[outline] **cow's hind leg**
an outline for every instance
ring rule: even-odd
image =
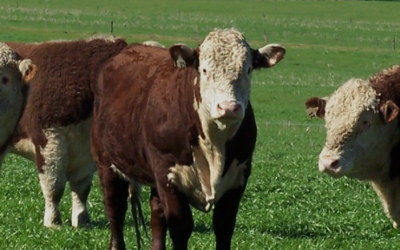
[[[53,129],[49,129],[44,132],[47,142],[43,149],[41,146],[36,147],[36,161],[39,173],[39,177],[42,191],[45,199],[45,205],[44,226],[49,227],[53,227],[62,224],[61,215],[59,208],[59,204],[65,189],[66,181],[67,181],[66,170],[68,162],[67,151],[67,145],[64,137],[55,130]]]
[[[39,174],[39,176],[41,187],[45,199],[45,203],[44,226],[47,227],[56,227],[62,224],[61,214],[59,208],[59,204],[65,189],[66,181],[66,177],[60,175],[54,178],[45,174]]]
[[[165,217],[170,236],[173,243],[174,250],[187,250],[188,246],[188,241],[191,234],[193,230],[193,219],[189,203],[186,197],[173,186],[170,184],[165,183],[165,185],[158,185],[158,192],[164,212]]]
[[[70,179],[70,184],[72,200],[72,208],[71,223],[73,227],[90,226],[90,218],[87,207],[87,201],[90,190],[93,177],[91,173],[78,180],[74,179]]]
[[[110,250],[126,250],[123,233],[123,228],[127,206],[127,201],[129,194],[128,188],[130,183],[122,179],[112,170],[110,166],[99,166],[98,170],[104,194],[104,200],[106,213],[110,224],[111,233],[111,237],[109,247]]]
[[[213,218],[213,226],[214,232],[216,239],[216,250],[231,250],[231,241],[233,234],[235,226],[237,213],[239,208],[239,204],[244,191],[244,187],[242,187],[226,192],[216,204],[214,209]]]

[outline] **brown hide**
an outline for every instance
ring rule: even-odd
[[[176,164],[190,165],[193,161],[190,146],[197,144],[198,131],[201,130],[197,115],[193,109],[194,93],[194,80],[198,74],[193,68],[179,69],[174,67],[174,62],[170,58],[168,50],[152,47],[147,47],[139,45],[132,45],[108,63],[100,76],[98,88],[95,92],[96,97],[95,109],[101,111],[95,115],[96,139],[100,148],[109,154],[106,165],[114,164],[126,175],[147,184],[154,183],[154,175],[160,172],[166,176],[168,168]],[[165,169],[150,169],[152,162],[156,158],[163,158]],[[105,120],[107,125],[102,124]],[[136,168],[130,166],[141,166]]]
[[[93,102],[93,94],[91,90],[91,85],[97,75],[99,69],[105,61],[122,50],[128,44],[122,39],[118,39],[114,42],[108,41],[104,39],[57,42],[50,42],[33,44],[13,43],[7,43],[23,58],[29,58],[34,62],[37,67],[37,72],[34,78],[30,82],[30,90],[25,109],[22,116],[14,138],[14,144],[21,138],[30,137],[34,143],[44,147],[46,142],[41,130],[51,127],[65,126],[78,123],[83,120],[87,119],[91,115]],[[40,166],[43,159],[37,159]]]
[[[382,105],[388,101],[392,101],[400,108],[400,66],[395,66],[389,69],[379,72],[369,79],[372,86],[380,95],[380,105]],[[391,155],[391,159],[390,178],[400,178],[400,157],[399,159],[400,151],[400,144],[395,146],[392,150]]]

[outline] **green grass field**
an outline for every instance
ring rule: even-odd
[[[317,172],[317,158],[324,142],[324,129],[322,121],[309,119],[304,109],[304,100],[312,96],[325,96],[350,77],[366,77],[382,69],[400,63],[400,3],[390,2],[275,1],[255,0],[244,1],[232,0],[171,0],[122,1],[92,0],[58,0],[1,0],[0,5],[0,41],[38,42],[48,40],[85,38],[110,32],[110,21],[114,22],[114,34],[128,38],[128,42],[150,40],[156,40],[168,45],[181,41],[195,47],[214,27],[235,27],[244,32],[252,47],[261,47],[265,42],[264,33],[268,38],[268,43],[281,43],[287,48],[287,54],[284,60],[274,68],[253,74],[252,99],[258,123],[259,135],[254,159],[253,172],[242,203],[232,244],[232,249],[305,249],[361,249],[400,249],[400,232],[394,230],[384,214],[377,197],[368,184],[344,178],[336,180]],[[0,249],[36,250],[85,249],[107,249],[109,238],[108,224],[104,211],[99,183],[96,177],[90,197],[90,211],[94,225],[90,230],[71,228],[69,216],[71,204],[67,189],[61,205],[64,223],[57,231],[43,228],[44,202],[34,164],[19,157],[9,155],[6,159],[1,171],[0,186]],[[190,241],[190,249],[213,249],[215,242],[211,227],[211,215],[195,211],[195,228]],[[136,241],[131,218],[128,213],[125,234],[128,248],[135,249]],[[146,188],[143,197],[145,216],[149,220],[148,193]],[[393,38],[397,39],[397,49],[393,49]],[[145,238],[145,249],[149,249],[149,240]]]

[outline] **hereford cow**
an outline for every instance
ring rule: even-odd
[[[86,225],[90,222],[87,207],[87,198],[90,190],[93,174],[96,168],[90,152],[90,143],[89,139],[93,101],[93,94],[91,90],[91,84],[95,79],[97,71],[106,60],[115,55],[128,45],[121,39],[93,39],[86,40],[63,42],[51,42],[32,44],[9,43],[10,47],[18,53],[20,58],[31,58],[37,67],[36,76],[27,84],[7,97],[13,99],[15,107],[20,107],[12,114],[2,117],[1,124],[7,124],[10,129],[2,129],[1,160],[9,152],[15,153],[35,162],[39,173],[40,182],[45,201],[44,226],[53,227],[62,223],[59,207],[59,203],[64,191],[66,182],[69,182],[72,195],[72,226]],[[4,113],[3,108],[0,113]]]
[[[395,66],[378,73],[368,80],[356,79],[351,79],[335,91],[330,97],[322,98],[313,97],[305,101],[310,117],[317,116],[325,119],[327,134],[325,145],[319,156],[319,170],[325,172],[334,177],[346,176],[370,182],[382,201],[385,212],[393,221],[393,226],[399,229],[400,221],[400,130],[399,118],[400,96],[400,66]]]
[[[170,50],[140,45],[131,45],[104,65],[97,84],[94,88],[95,99],[92,129],[92,152],[98,167],[101,183],[103,187],[106,210],[111,229],[111,237],[109,249],[125,249],[123,234],[123,226],[127,205],[126,201],[128,180],[134,180],[151,187],[151,207],[152,249],[165,249],[165,238],[168,229],[175,249],[187,249],[188,241],[193,229],[193,222],[190,204],[202,211],[210,211],[214,205],[213,226],[216,237],[216,249],[230,249],[230,245],[240,200],[250,174],[252,155],[256,140],[256,126],[253,112],[249,101],[252,70],[275,66],[283,57],[285,49],[277,44],[269,45],[257,50],[251,49],[242,34],[232,28],[225,30],[215,30],[208,35],[197,49],[193,50],[183,45],[172,46]],[[178,59],[186,63],[177,63]]]

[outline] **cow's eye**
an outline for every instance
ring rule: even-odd
[[[248,74],[250,74],[252,70],[252,67],[249,67],[247,71]]]
[[[205,68],[202,70],[204,75],[208,74],[207,73],[207,70]]]
[[[363,131],[367,129],[371,126],[371,122],[366,120],[365,120],[362,122],[361,131]]]
[[[1,78],[1,83],[3,84],[7,84],[8,82],[8,77],[4,76]]]

